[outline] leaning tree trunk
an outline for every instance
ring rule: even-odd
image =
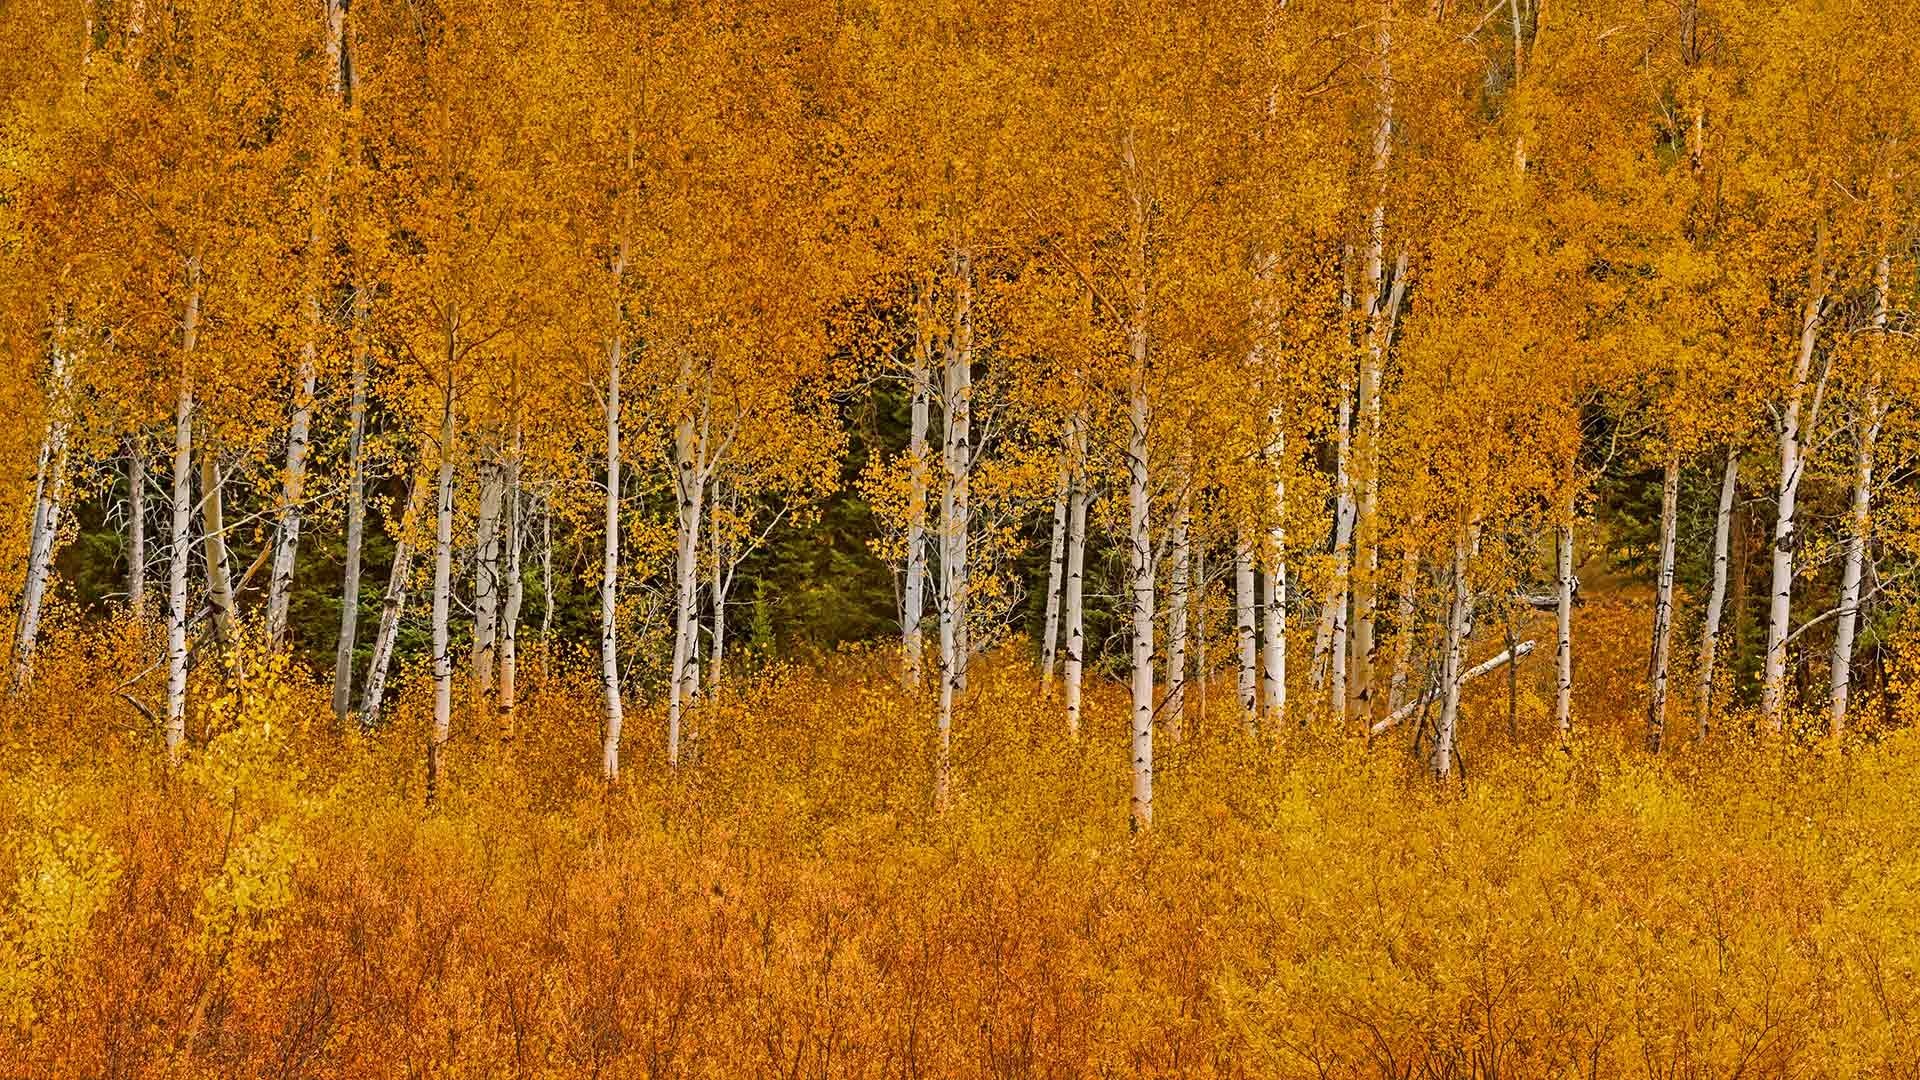
[[[371,730],[379,725],[382,710],[384,690],[396,646],[399,626],[407,598],[415,546],[412,541],[415,525],[428,483],[424,472],[411,478],[407,499],[395,538],[394,554],[361,700],[360,721],[364,729]]]
[[[1276,726],[1284,721],[1286,702],[1286,637],[1287,569],[1284,516],[1286,511],[1284,468],[1284,431],[1276,431],[1271,455],[1275,476],[1273,483],[1274,517],[1267,540],[1268,569],[1265,594],[1265,643],[1263,659],[1266,716]]]
[[[216,629],[223,643],[230,644],[234,641],[237,611],[229,563],[224,522],[223,473],[216,460],[212,446],[203,446],[200,452],[201,512],[206,573]]]
[[[52,376],[48,398],[49,416],[40,452],[30,530],[29,557],[14,645],[13,683],[17,686],[24,685],[30,673],[44,600],[52,570],[55,539],[58,531],[67,456],[67,400],[71,379],[69,360],[58,330],[52,354]]]
[[[1067,499],[1070,482],[1070,468],[1067,453],[1063,448],[1059,455],[1053,510],[1040,661],[1043,691],[1051,688],[1055,672],[1064,572],[1064,559],[1068,512]]]
[[[1071,469],[1068,493],[1068,524],[1064,563],[1063,614],[1065,625],[1065,644],[1063,661],[1064,697],[1069,735],[1077,740],[1081,729],[1085,647],[1084,576],[1089,493],[1087,479],[1087,437],[1084,417],[1076,413],[1069,426],[1069,450]]]
[[[1677,499],[1680,463],[1677,457],[1669,457],[1664,469],[1660,529],[1660,554],[1649,670],[1649,697],[1647,719],[1647,736],[1650,752],[1659,753],[1664,735],[1672,625],[1677,523]]]
[[[434,714],[427,746],[427,801],[432,804],[438,791],[442,751],[450,733],[452,696],[452,662],[450,654],[449,625],[452,583],[452,545],[454,474],[453,338],[449,333],[447,382],[444,392],[436,498],[435,554],[432,605],[432,668],[435,685]]]
[[[908,687],[918,689],[923,683],[924,636],[923,631],[927,570],[926,510],[929,484],[928,433],[930,423],[932,303],[926,286],[916,286],[915,337],[911,374],[911,410],[908,455],[910,489],[906,541],[906,559],[902,617],[903,676]]]
[[[1259,674],[1254,567],[1250,543],[1243,536],[1236,545],[1234,556],[1235,594],[1235,624],[1238,647],[1238,693],[1245,722],[1250,731],[1255,728],[1257,721]]]
[[[1881,402],[1879,357],[1873,354],[1868,362],[1872,365],[1862,396],[1855,453],[1854,486],[1848,522],[1847,543],[1831,663],[1830,702],[1830,735],[1837,740],[1845,733],[1854,644],[1861,600],[1861,584],[1869,527],[1876,444],[1885,412]],[[1873,351],[1884,349],[1887,331],[1890,259],[1884,254],[1876,265]]]
[[[307,340],[302,347],[297,371],[294,408],[289,424],[278,527],[268,586],[265,631],[270,646],[281,647],[286,638],[293,577],[297,558],[316,381],[321,314],[319,298],[310,296],[307,303],[309,328]]]
[[[1441,779],[1447,779],[1453,771],[1459,702],[1464,670],[1465,641],[1470,618],[1471,593],[1468,582],[1468,563],[1471,544],[1467,528],[1463,525],[1457,537],[1453,563],[1453,595],[1445,635],[1442,680],[1443,704],[1435,736],[1431,761],[1434,774]]]
[[[334,714],[343,719],[347,716],[351,698],[353,662],[357,633],[365,521],[365,443],[368,394],[368,355],[363,340],[356,334],[353,350],[349,427],[347,451],[348,469],[343,581],[339,631],[336,651],[333,702]],[[364,290],[355,288],[354,318],[357,325],[363,325],[366,316]]]
[[[603,734],[602,775],[609,781],[618,780],[620,742],[623,713],[617,650],[617,593],[619,562],[619,531],[621,455],[620,449],[621,427],[620,400],[624,342],[617,337],[609,343],[609,373],[605,409],[605,453],[606,489],[604,509],[604,537],[601,584],[601,626],[600,641],[601,677],[606,713]]]
[[[1816,347],[1825,291],[1823,271],[1824,229],[1818,239],[1811,287],[1802,312],[1800,337],[1790,394],[1779,420],[1780,477],[1776,499],[1776,516],[1772,548],[1769,617],[1762,691],[1762,712],[1769,730],[1777,734],[1784,730],[1786,699],[1786,648],[1790,622],[1794,564],[1797,489],[1803,473],[1800,415]]]
[[[1727,592],[1732,520],[1734,516],[1739,470],[1739,450],[1731,447],[1727,454],[1719,498],[1711,562],[1711,583],[1708,602],[1703,621],[1699,654],[1697,735],[1704,739],[1710,732],[1713,687],[1718,640]]]

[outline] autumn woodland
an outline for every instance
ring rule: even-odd
[[[0,0],[0,581],[9,639],[0,697],[0,1077],[1920,1077],[1920,135],[1915,0],[527,0]]]

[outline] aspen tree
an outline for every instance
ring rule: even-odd
[[[1649,669],[1649,697],[1647,717],[1647,736],[1649,749],[1656,753],[1660,750],[1665,730],[1669,660],[1673,622],[1673,605],[1680,463],[1676,454],[1667,458],[1663,472],[1659,551],[1653,631]]]
[[[1727,592],[1730,543],[1740,469],[1740,453],[1738,447],[1730,447],[1726,455],[1715,518],[1714,540],[1710,558],[1711,563],[1709,596],[1703,620],[1697,665],[1698,671],[1697,736],[1704,739],[1710,731],[1716,654]]]

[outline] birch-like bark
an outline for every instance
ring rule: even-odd
[[[1061,600],[1064,582],[1064,559],[1068,509],[1067,494],[1070,481],[1070,467],[1064,447],[1059,455],[1053,510],[1040,662],[1043,691],[1050,690],[1054,678],[1059,634]]]
[[[971,448],[971,267],[969,254],[957,249],[950,255],[949,268],[954,290],[954,318],[947,340],[942,392],[944,481],[941,502],[941,549],[939,623],[941,684],[937,719],[936,806],[943,810],[949,803],[951,787],[951,731],[956,695],[965,688],[968,646],[966,628],[970,605],[968,580]]]
[[[1470,592],[1468,581],[1470,542],[1467,528],[1463,525],[1456,540],[1453,570],[1453,594],[1445,636],[1442,679],[1443,703],[1435,738],[1431,761],[1435,775],[1442,780],[1448,778],[1452,772],[1461,686],[1464,680],[1463,662],[1467,629],[1470,618]]]
[[[601,626],[600,631],[601,677],[606,713],[603,734],[602,770],[605,780],[616,781],[619,775],[619,757],[623,710],[617,652],[617,593],[619,562],[619,521],[621,482],[621,424],[620,403],[624,340],[616,336],[609,344],[608,386],[605,402],[605,453],[606,490],[604,509],[604,537],[601,584]]]
[[[542,539],[541,558],[542,612],[540,632],[540,650],[542,661],[542,677],[546,672],[545,662],[550,650],[550,642],[555,599],[553,590],[552,525],[550,494],[541,496],[541,517]]]
[[[199,456],[203,545],[209,594],[216,630],[222,642],[229,645],[233,642],[237,611],[232,582],[224,524],[223,473],[215,458],[213,446],[202,446]]]
[[[733,571],[717,528],[710,529],[713,566],[709,596],[711,604],[709,650],[708,683],[710,691],[717,692],[722,680],[727,625],[726,614],[727,598]]]
[[[1151,827],[1153,816],[1153,770],[1155,578],[1150,519],[1151,499],[1148,440],[1150,413],[1147,395],[1149,367],[1149,251],[1149,201],[1135,157],[1131,128],[1122,143],[1132,213],[1129,232],[1129,254],[1127,334],[1131,365],[1129,393],[1128,494],[1129,565],[1131,581],[1131,737],[1132,783],[1129,820],[1135,831]]]
[[[1182,739],[1186,713],[1187,659],[1192,576],[1191,522],[1190,477],[1181,477],[1183,486],[1178,498],[1170,539],[1171,559],[1167,649],[1166,654],[1166,713],[1170,739],[1177,743]]]
[[[1064,698],[1069,735],[1077,740],[1081,730],[1085,648],[1084,575],[1089,495],[1087,477],[1087,434],[1085,417],[1077,412],[1070,422],[1068,438],[1071,473],[1068,492],[1068,525],[1064,564],[1063,610],[1065,641],[1063,661]]]
[[[168,600],[168,690],[164,740],[169,763],[177,763],[184,751],[187,672],[188,575],[191,544],[192,476],[193,462],[192,423],[195,401],[188,367],[196,350],[201,298],[200,269],[197,257],[186,262],[188,291],[181,324],[181,367],[177,394],[172,478]]]
[[[277,533],[266,598],[265,634],[271,647],[281,647],[285,642],[293,577],[297,557],[317,373],[318,340],[321,329],[321,307],[316,295],[307,298],[308,336],[302,346],[296,376],[295,404],[289,424]],[[318,243],[318,232],[309,232],[309,243]]]
[[[491,452],[478,466],[479,488],[475,526],[474,577],[474,626],[471,644],[471,663],[476,691],[484,698],[493,692],[494,674],[497,662],[501,575],[500,570],[501,537],[500,520],[504,504],[504,484],[502,463]]]
[[[1354,539],[1352,653],[1349,668],[1349,693],[1364,722],[1371,722],[1372,675],[1380,534],[1377,509],[1379,487],[1382,387],[1390,334],[1387,292],[1384,288],[1386,223],[1385,197],[1392,150],[1395,105],[1392,63],[1392,7],[1389,0],[1381,0],[1376,36],[1379,70],[1370,180],[1375,193],[1368,221],[1367,252],[1363,273],[1368,319],[1368,346],[1362,362],[1359,384],[1360,421],[1356,448],[1361,472],[1356,504]]]
[[[926,511],[930,479],[928,437],[930,423],[932,311],[929,287],[916,283],[915,336],[911,364],[911,413],[908,451],[910,489],[906,541],[906,561],[902,619],[903,677],[908,688],[917,689],[923,684],[924,640],[923,622],[927,577]]]
[[[1669,457],[1663,474],[1660,534],[1660,560],[1658,569],[1653,631],[1649,670],[1649,697],[1647,719],[1647,736],[1650,752],[1659,753],[1664,735],[1673,611],[1673,596],[1677,527],[1677,499],[1680,463],[1677,457]]]
[[[1578,584],[1574,562],[1573,505],[1570,496],[1566,510],[1566,520],[1556,529],[1556,678],[1555,723],[1559,738],[1564,742],[1571,737],[1573,670],[1572,609]]]
[[[1286,509],[1284,449],[1286,436],[1276,428],[1270,455],[1274,476],[1273,484],[1274,516],[1266,542],[1268,570],[1265,581],[1265,636],[1263,662],[1265,694],[1264,706],[1267,717],[1276,726],[1284,721],[1286,705],[1286,640],[1287,566],[1284,522]]]
[[[1334,559],[1334,581],[1325,605],[1322,620],[1327,629],[1326,660],[1328,667],[1328,698],[1333,716],[1343,721],[1347,698],[1348,603],[1350,590],[1351,548],[1355,509],[1349,466],[1351,447],[1351,395],[1343,384],[1339,403],[1336,449],[1336,515],[1333,551]]]
[[[128,469],[129,495],[128,583],[129,607],[136,619],[144,622],[146,615],[146,565],[147,557],[146,524],[147,509],[146,498],[146,450],[143,437],[137,437],[130,442]]]
[[[337,717],[346,719],[350,706],[362,570],[365,518],[365,443],[368,390],[368,356],[363,334],[355,332],[353,345],[348,446],[348,470],[342,596],[332,704]],[[356,287],[353,312],[356,328],[365,325],[366,303],[363,290]]]
[[[399,627],[407,599],[415,548],[412,537],[428,483],[425,473],[421,473],[411,478],[407,498],[395,542],[392,566],[382,602],[380,616],[361,700],[360,721],[364,729],[371,730],[379,725],[384,702],[384,691],[397,641]]]
[[[23,686],[29,677],[46,592],[50,577],[64,491],[68,435],[67,407],[71,380],[70,362],[60,330],[56,329],[52,352],[52,368],[48,400],[48,421],[39,456],[30,532],[29,557],[14,645],[13,684]]]
[[[1881,400],[1881,372],[1877,353],[1884,348],[1888,325],[1890,258],[1883,254],[1876,265],[1874,326],[1875,337],[1869,359],[1871,367],[1862,394],[1855,449],[1854,485],[1848,521],[1847,542],[1831,662],[1829,711],[1831,738],[1838,739],[1845,733],[1855,638],[1861,600],[1861,584],[1869,529],[1876,445],[1885,413]]]
[[[499,673],[496,697],[502,739],[510,740],[516,736],[517,682],[518,665],[517,635],[524,599],[521,477],[523,441],[519,418],[515,417],[512,452],[505,465],[506,508],[503,542],[505,549],[505,595],[500,628]]]
[[[1731,536],[1739,474],[1739,452],[1737,448],[1729,448],[1723,473],[1718,505],[1711,563],[1711,582],[1708,602],[1702,626],[1698,667],[1697,736],[1704,739],[1711,730],[1713,688],[1719,635],[1727,592]]]
[[[1786,642],[1790,627],[1794,553],[1798,540],[1795,530],[1797,490],[1803,471],[1800,424],[1802,403],[1807,391],[1825,297],[1824,261],[1825,231],[1823,226],[1816,237],[1816,252],[1808,295],[1802,310],[1800,335],[1790,392],[1779,419],[1780,478],[1776,498],[1776,515],[1772,547],[1769,619],[1762,689],[1762,714],[1770,731],[1777,734],[1784,730],[1786,697]]]
[[[427,746],[427,801],[432,804],[438,792],[442,750],[450,734],[452,694],[452,665],[449,626],[452,584],[452,537],[454,485],[454,445],[453,364],[455,356],[455,336],[450,330],[447,336],[447,370],[444,390],[436,492],[436,526],[431,628],[432,669],[435,686],[434,713]]]
[[[1243,535],[1236,546],[1234,556],[1235,594],[1235,625],[1238,648],[1238,692],[1244,721],[1249,731],[1256,729],[1259,694],[1259,662],[1254,569],[1251,545]]]
[[[706,487],[709,476],[709,423],[712,374],[709,370],[697,413],[690,407],[676,423],[674,437],[675,482],[677,502],[675,579],[675,633],[669,684],[668,764],[678,764],[684,708],[698,694],[698,599],[699,595],[698,554],[705,509]],[[692,367],[690,359],[682,362],[681,385],[692,388]]]

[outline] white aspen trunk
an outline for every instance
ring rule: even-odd
[[[1649,671],[1648,745],[1651,752],[1659,753],[1664,735],[1671,634],[1673,618],[1673,595],[1677,525],[1677,500],[1680,464],[1677,457],[1669,457],[1663,474],[1660,534],[1660,561],[1658,570],[1653,632]]]
[[[675,579],[675,630],[669,686],[668,764],[678,764],[684,707],[698,690],[697,658],[698,612],[698,556],[704,506],[707,464],[705,419],[689,411],[676,424],[674,440],[675,478],[677,501]],[[683,365],[683,384],[691,369]]]
[[[1880,371],[1877,352],[1884,349],[1888,326],[1890,258],[1883,254],[1876,264],[1874,334],[1867,385],[1863,388],[1855,451],[1854,485],[1848,521],[1847,542],[1831,663],[1830,684],[1830,736],[1837,740],[1845,734],[1854,646],[1861,599],[1861,583],[1869,529],[1876,444],[1885,412],[1880,400]]]
[[[1727,591],[1730,556],[1731,526],[1736,498],[1739,470],[1739,450],[1731,447],[1727,453],[1718,505],[1711,563],[1711,583],[1708,603],[1703,621],[1699,655],[1697,736],[1704,739],[1710,732],[1712,703],[1717,647]]]
[[[911,414],[908,452],[910,493],[906,541],[906,560],[902,618],[903,677],[908,688],[917,689],[923,684],[924,636],[923,629],[927,571],[926,511],[929,485],[928,432],[930,423],[932,310],[928,287],[916,283],[916,322],[911,374]]]
[[[1359,378],[1359,450],[1361,477],[1355,512],[1352,653],[1349,669],[1349,692],[1364,722],[1371,722],[1372,676],[1380,534],[1377,509],[1379,487],[1382,387],[1389,340],[1388,297],[1384,289],[1386,218],[1385,197],[1392,150],[1395,105],[1392,60],[1392,7],[1389,0],[1381,0],[1376,38],[1380,70],[1372,148],[1371,182],[1376,195],[1368,219],[1367,253],[1363,271],[1368,321],[1368,343]],[[1404,278],[1404,256],[1397,280]]]
[[[947,375],[956,387],[950,393],[955,411],[948,414],[950,460],[957,471],[952,474],[955,505],[955,629],[954,684],[957,693],[967,689],[971,655],[970,627],[971,609],[971,501],[972,446],[971,413],[973,345],[971,256],[967,251],[955,251],[952,261],[955,293],[955,308]]]
[[[431,631],[432,669],[435,685],[434,714],[427,747],[427,802],[432,803],[437,795],[442,750],[450,734],[452,695],[452,660],[450,654],[449,624],[452,584],[452,539],[454,484],[454,424],[453,387],[454,335],[448,332],[446,384],[444,390],[436,496],[436,522]]]
[[[1206,547],[1204,543],[1194,547],[1190,580],[1198,592],[1197,598],[1191,601],[1197,690],[1198,699],[1194,713],[1197,722],[1204,723],[1208,710],[1211,672],[1209,643],[1210,623],[1209,615],[1210,611],[1207,572],[1205,561]]]
[[[1063,607],[1065,645],[1062,665],[1067,723],[1070,736],[1077,739],[1081,730],[1085,648],[1084,575],[1089,495],[1087,477],[1087,435],[1084,417],[1077,414],[1070,422],[1069,433],[1070,476],[1068,492],[1067,536],[1064,557]]]
[[[721,683],[725,653],[727,596],[732,572],[718,528],[709,529],[711,539],[713,566],[709,595],[711,604],[708,679],[709,690],[717,693]]]
[[[1390,678],[1388,708],[1391,713],[1405,702],[1405,690],[1411,671],[1414,642],[1414,629],[1419,561],[1414,547],[1409,545],[1401,556],[1401,576],[1397,593],[1397,621],[1395,659]]]
[[[237,611],[229,565],[224,522],[223,473],[216,460],[212,446],[203,446],[200,452],[201,510],[207,581],[216,629],[224,645],[233,643]]]
[[[1572,610],[1578,582],[1574,563],[1573,506],[1571,496],[1568,501],[1566,521],[1558,527],[1556,537],[1556,683],[1555,720],[1558,736],[1563,742],[1570,738],[1572,726],[1573,652],[1572,629]]]
[[[1284,432],[1276,430],[1270,455],[1275,473],[1273,488],[1275,517],[1267,538],[1267,572],[1265,596],[1265,638],[1263,658],[1266,715],[1276,726],[1284,721],[1286,704],[1286,576],[1285,525]]]
[[[1243,536],[1236,547],[1234,557],[1235,587],[1235,623],[1239,657],[1238,676],[1238,689],[1241,707],[1246,725],[1251,732],[1256,727],[1259,683],[1258,638],[1256,619],[1255,574],[1250,543]]]
[[[522,434],[516,417],[512,451],[505,468],[506,499],[504,540],[506,569],[505,578],[505,596],[500,629],[499,672],[496,697],[502,739],[511,741],[516,735],[517,683],[518,664],[517,635],[524,599],[521,483],[522,463]]]
[[[187,631],[188,574],[191,545],[192,477],[193,462],[192,421],[195,404],[188,366],[196,349],[201,299],[199,260],[191,257],[187,263],[188,292],[181,324],[181,364],[176,409],[172,478],[168,600],[168,693],[164,740],[169,763],[178,763],[185,746],[185,714],[188,664]]]
[[[545,660],[550,650],[550,642],[554,604],[552,565],[552,539],[550,495],[543,495],[541,501],[542,546],[541,551],[542,613],[540,634],[541,638],[542,674],[545,675]]]
[[[1040,661],[1043,691],[1050,690],[1055,672],[1064,572],[1063,564],[1067,526],[1067,492],[1070,480],[1067,456],[1063,448],[1060,456],[1053,508],[1047,582]]]
[[[341,611],[335,663],[333,706],[337,718],[346,719],[350,706],[360,593],[365,521],[365,469],[364,452],[368,390],[368,356],[362,336],[356,332],[353,348],[349,429],[347,452],[349,472],[346,495],[346,517]],[[355,289],[354,322],[362,326],[366,316],[364,290]]]
[[[1509,648],[1462,673],[1459,682],[1463,685],[1527,656],[1534,650],[1535,643],[1532,639],[1513,644]],[[1389,715],[1372,725],[1368,733],[1370,737],[1382,734],[1409,718],[1417,710],[1430,703],[1435,696],[1434,688],[1421,694],[1415,701],[1401,705],[1390,711]]]
[[[67,402],[71,380],[70,366],[60,330],[56,328],[53,349],[47,426],[40,451],[29,539],[29,556],[14,647],[13,684],[22,687],[29,678],[45,596],[50,578],[64,488],[64,476],[67,457]]]
[[[1168,638],[1166,654],[1166,712],[1170,738],[1177,743],[1182,738],[1186,713],[1187,657],[1192,575],[1192,552],[1190,540],[1191,508],[1189,492],[1183,488],[1180,494],[1172,527]],[[1189,479],[1183,477],[1182,484],[1189,483]]]
[[[1334,582],[1326,602],[1323,621],[1327,628],[1328,700],[1335,720],[1344,721],[1347,696],[1348,601],[1350,589],[1351,547],[1355,510],[1349,466],[1351,447],[1351,399],[1344,385],[1338,412],[1338,430],[1336,448],[1336,517],[1334,543]]]
[[[1129,398],[1130,435],[1128,448],[1129,564],[1131,579],[1132,640],[1131,645],[1132,687],[1131,751],[1132,760],[1131,823],[1136,830],[1151,827],[1153,812],[1154,630],[1155,588],[1150,529],[1150,481],[1147,436],[1149,416],[1146,394],[1146,346],[1144,281],[1135,283],[1135,324],[1131,329],[1135,372]]]
[[[128,552],[129,574],[129,607],[136,619],[144,621],[146,614],[146,568],[147,554],[146,531],[146,469],[145,448],[142,440],[136,437],[130,445],[128,477],[129,483],[129,533]]]
[[[1468,566],[1470,546],[1467,529],[1463,525],[1456,540],[1453,570],[1453,596],[1445,636],[1442,682],[1443,703],[1435,738],[1431,761],[1436,778],[1447,779],[1452,773],[1460,694],[1463,679],[1463,662],[1467,627],[1470,617],[1470,593],[1468,585]]]
[[[307,301],[308,337],[302,347],[296,377],[295,401],[289,425],[278,527],[268,586],[265,631],[269,644],[276,648],[285,644],[292,584],[302,520],[301,504],[304,492],[317,373],[318,339],[321,328],[321,310],[318,298],[310,295]],[[317,234],[310,231],[310,242],[318,242]]]
[[[361,702],[360,719],[363,728],[370,730],[378,726],[382,712],[384,691],[408,594],[414,546],[411,538],[428,483],[425,473],[412,477],[395,542],[392,566],[384,596]]]
[[[609,373],[605,409],[606,491],[604,511],[604,538],[601,584],[601,678],[606,712],[603,740],[602,770],[606,781],[617,781],[619,774],[619,756],[623,709],[617,655],[617,592],[619,561],[619,530],[621,453],[620,448],[621,426],[620,400],[624,342],[618,337],[609,343]]]
[[[477,692],[484,697],[492,693],[497,656],[500,597],[500,519],[504,502],[504,483],[501,462],[489,451],[489,456],[478,465],[479,488],[475,527],[474,580],[474,627],[471,645],[471,666]]]
[[[1790,395],[1780,415],[1778,441],[1781,473],[1776,498],[1776,515],[1772,548],[1769,618],[1762,691],[1762,714],[1770,731],[1777,734],[1784,730],[1786,699],[1786,645],[1790,627],[1794,561],[1797,489],[1803,470],[1800,430],[1800,413],[1811,370],[1824,300],[1824,228],[1816,241],[1815,265],[1808,297],[1803,307],[1800,336]]]

